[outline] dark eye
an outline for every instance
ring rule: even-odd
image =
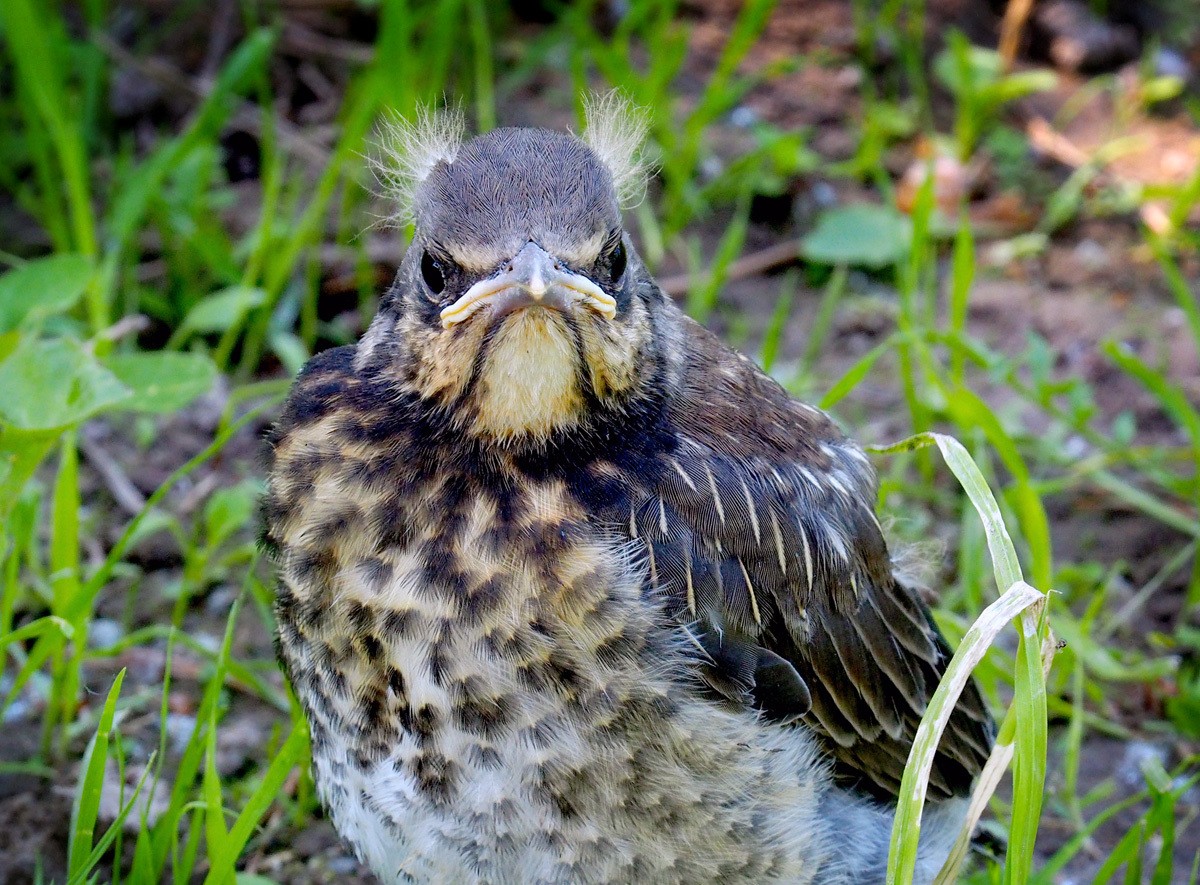
[[[626,252],[623,242],[619,241],[614,250],[610,253],[609,260],[611,278],[613,282],[620,280],[623,275],[626,268],[627,260]]]
[[[438,262],[427,251],[423,253],[421,261],[421,270],[424,281],[433,294],[440,294],[445,288],[446,283],[443,271]]]

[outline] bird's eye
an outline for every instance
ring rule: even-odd
[[[445,288],[446,283],[443,271],[438,262],[427,251],[423,253],[421,264],[421,270],[424,281],[433,294],[440,294]]]
[[[627,258],[625,248],[622,241],[618,241],[617,245],[610,255],[609,259],[611,279],[615,282],[621,279],[626,268],[627,262]]]

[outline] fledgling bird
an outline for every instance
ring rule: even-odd
[[[650,277],[622,226],[621,205],[645,184],[637,154],[644,127],[630,108],[613,98],[591,103],[583,137],[537,129],[500,129],[466,141],[453,113],[400,129],[391,172],[416,231],[398,275],[362,341],[314,357],[298,379],[272,438],[266,539],[279,556],[279,653],[310,722],[316,784],[339,832],[384,882],[540,883],[715,882],[853,883],[882,881],[894,800],[915,728],[948,658],[948,649],[916,592],[896,577],[873,506],[876,480],[865,456],[822,412],[802,403],[679,311]],[[991,748],[992,723],[974,686],[959,701],[935,760],[917,879],[930,879],[957,833],[969,788]]]

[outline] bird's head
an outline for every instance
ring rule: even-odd
[[[644,185],[644,172],[637,159],[644,126],[622,102],[611,98],[591,105],[583,137],[539,129],[499,129],[463,142],[461,122],[454,116],[431,117],[392,132],[397,148],[382,171],[398,189],[415,231],[395,284],[358,351],[360,364],[397,372],[422,399],[445,411],[462,430],[507,444],[539,440],[587,422],[597,411],[619,410],[637,398],[662,367],[662,293],[647,274],[622,225],[621,205]]]

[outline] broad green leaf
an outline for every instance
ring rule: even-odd
[[[880,268],[896,263],[908,254],[912,239],[912,221],[896,210],[888,207],[866,204],[855,204],[833,209],[823,214],[817,223],[816,228],[801,240],[801,253],[810,261],[834,265],[853,265]]]
[[[210,497],[204,512],[208,542],[210,546],[217,546],[233,533],[248,523],[252,518],[262,494],[262,490],[255,481],[251,480],[229,488],[219,490]]]
[[[0,420],[20,430],[46,430],[73,425],[129,398],[132,392],[114,374],[104,367],[79,343],[68,339],[40,340],[27,336],[0,365]]]
[[[961,32],[953,31],[948,38],[949,46],[934,59],[931,69],[938,80],[956,95],[970,94],[982,86],[993,83],[1000,78],[1003,68],[1002,58],[997,51],[980,47],[971,46]]]
[[[146,512],[144,518],[138,522],[131,536],[131,544],[134,544],[161,531],[170,532],[178,537],[184,537],[184,532],[178,517],[164,510],[154,509]]]
[[[31,261],[0,276],[0,333],[9,332],[28,322],[35,322],[43,317],[70,310],[80,298],[93,272],[91,264],[84,256],[73,254],[61,254]]]
[[[203,354],[162,351],[161,352],[120,354],[109,357],[104,363],[118,380],[132,391],[132,396],[121,407],[134,411],[156,413],[168,413],[179,409],[210,390],[218,374],[216,367],[208,357]]]
[[[0,333],[0,362],[7,358],[17,347],[22,337],[19,333],[15,331],[4,333]]]
[[[1039,69],[1003,74],[1003,59],[997,51],[970,45],[960,32],[954,32],[950,40],[952,46],[938,55],[933,64],[934,75],[956,95],[973,97],[977,94],[996,104],[1003,104],[1034,93],[1054,88],[1058,79],[1052,71]]]
[[[272,350],[289,374],[296,375],[311,356],[306,345],[298,336],[288,330],[276,330],[271,333],[269,341]]]
[[[236,325],[249,311],[265,302],[267,294],[260,288],[241,286],[233,286],[215,292],[194,305],[185,318],[182,327],[187,331],[204,333],[222,332]]]
[[[8,427],[0,427],[0,523],[7,517],[9,507],[15,503],[26,483],[57,440],[58,434],[51,431],[23,431]]]

